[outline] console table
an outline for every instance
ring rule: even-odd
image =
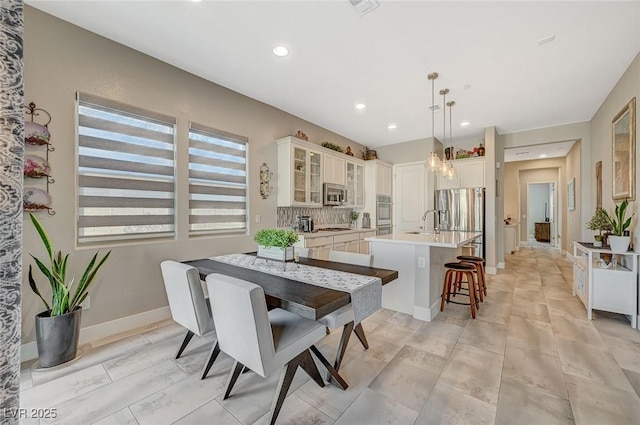
[[[550,222],[535,222],[535,231],[534,236],[536,241],[543,242],[550,242]]]
[[[592,309],[624,314],[628,316],[634,329],[638,327],[638,257],[639,253],[631,251],[621,254],[614,254],[607,248],[595,248],[591,243],[579,242],[573,242],[573,296],[577,295],[586,307],[588,320],[592,320]],[[611,266],[606,269],[601,261],[604,254],[613,255]],[[613,258],[617,261],[615,268]]]

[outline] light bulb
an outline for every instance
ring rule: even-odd
[[[440,160],[438,156],[433,152],[432,151],[426,163],[426,165],[431,171],[435,171],[440,168],[441,161]]]

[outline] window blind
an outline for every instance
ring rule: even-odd
[[[193,123],[190,123],[189,140],[189,234],[247,232],[247,138]]]
[[[77,99],[78,169],[78,207],[77,230],[79,244],[98,241],[173,236],[175,232],[175,154],[174,144],[176,119],[95,96],[78,93]]]

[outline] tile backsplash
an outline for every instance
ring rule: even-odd
[[[311,216],[314,220],[314,225],[316,226],[339,225],[350,224],[350,218],[352,209],[346,208],[325,207],[319,208],[284,207],[277,207],[277,227],[292,227],[296,215],[301,216]]]

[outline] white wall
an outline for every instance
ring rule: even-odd
[[[545,213],[544,209],[545,203],[547,208],[546,217],[549,217],[549,206],[550,208],[549,199],[550,195],[549,184],[545,183],[540,183],[536,184],[528,184],[528,191],[529,196],[528,201],[528,208],[529,212],[528,223],[528,232],[530,237],[534,235],[535,222],[545,222]]]

